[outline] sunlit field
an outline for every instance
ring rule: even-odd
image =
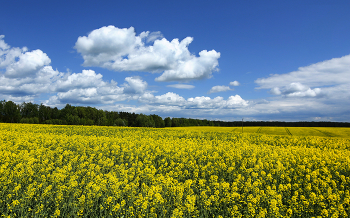
[[[248,127],[243,126],[243,131],[241,126],[239,127],[209,127],[203,126],[205,127],[176,127],[170,129],[177,129],[197,131],[207,131],[224,132],[243,133],[253,133],[270,135],[274,135],[307,136],[333,137],[350,138],[350,128],[334,127],[255,127],[257,126],[252,127],[248,126]]]
[[[350,130],[346,128],[247,127],[238,127],[226,128],[222,127],[144,128],[118,127],[39,125],[31,124],[0,124],[0,213],[2,217],[318,217],[347,217],[350,213]]]

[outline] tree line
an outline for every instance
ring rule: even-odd
[[[291,122],[269,121],[245,121],[244,123],[241,121],[217,121],[202,119],[180,118],[173,118],[167,117],[164,119],[157,115],[153,114],[149,115],[126,112],[119,112],[97,109],[93,107],[73,106],[67,103],[64,108],[60,109],[56,107],[45,106],[44,104],[36,104],[31,102],[19,104],[9,101],[2,100],[4,101],[0,101],[0,122],[11,123],[51,124],[60,125],[87,125],[110,126],[150,127],[158,128],[169,127],[202,126],[221,126],[225,127],[242,126],[266,126],[311,127],[350,127],[350,123],[344,122]]]

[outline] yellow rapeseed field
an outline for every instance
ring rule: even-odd
[[[298,128],[285,129],[286,134],[267,135],[274,129],[254,128],[255,133],[241,133],[239,128],[167,128],[163,129],[120,127],[71,126],[38,125],[32,124],[0,124],[0,213],[2,217],[348,217],[350,213],[350,137],[295,136]],[[332,134],[339,136],[347,134],[338,130],[331,130]],[[323,129],[315,128],[315,132],[322,133]]]

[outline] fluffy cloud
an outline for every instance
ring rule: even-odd
[[[228,86],[220,85],[222,86],[215,86],[210,89],[209,94],[213,93],[222,92],[228,91],[232,89]]]
[[[116,102],[128,100],[138,99],[140,95],[146,95],[147,83],[139,77],[125,77],[126,82],[119,87],[115,81],[108,82],[103,80],[101,74],[97,74],[92,70],[83,70],[83,73],[76,73],[62,77],[62,78],[52,85],[54,90],[58,92],[56,95],[52,97],[45,103],[49,105],[56,105],[68,103],[85,104],[112,104]]]
[[[120,29],[113,26],[108,26],[94,30],[87,36],[79,37],[75,45],[76,50],[83,56],[84,62],[84,66],[97,66],[117,71],[130,71],[159,72],[164,72],[161,76],[157,77],[155,81],[186,81],[203,79],[212,77],[212,71],[217,71],[218,61],[220,53],[213,50],[210,51],[204,50],[200,52],[198,57],[190,53],[187,46],[193,41],[193,38],[187,37],[181,41],[174,39],[171,42],[164,38],[160,32],[143,32],[137,36],[133,27]],[[153,45],[144,45],[151,42],[153,42]]]
[[[19,60],[10,64],[7,68],[6,71],[5,76],[8,77],[14,78],[19,77],[30,76],[34,75],[41,69],[45,66],[49,65],[51,61],[49,57],[44,53],[40,50],[34,50],[34,51],[22,53],[18,58]]]
[[[4,40],[3,40],[5,36],[4,35],[0,35],[0,50],[1,48],[0,53],[1,51],[0,55],[2,55],[2,52],[5,50],[9,49],[10,47],[7,43],[6,44]]]
[[[271,89],[270,92],[271,94],[276,95],[281,95],[282,93],[278,87],[275,87]]]
[[[191,98],[186,99],[181,96],[177,94],[172,92],[167,93],[162,95],[156,96],[150,93],[145,93],[144,95],[140,96],[138,100],[143,103],[150,105],[166,105],[171,106],[180,107],[185,110],[186,109],[232,109],[240,108],[248,106],[249,102],[241,98],[239,95],[231,96],[226,100],[223,97],[219,96],[212,99],[212,98],[204,96]]]
[[[137,94],[143,94],[146,89],[148,85],[147,82],[143,81],[140,77],[128,77],[124,80],[128,83],[124,85],[124,93]]]
[[[202,97],[189,98],[188,101],[191,108],[196,108],[217,109],[232,109],[244,107],[248,106],[248,101],[247,101],[243,99],[238,95],[234,95],[236,96],[231,96],[226,100],[223,99],[223,97],[219,96],[212,99],[210,97],[206,97],[202,96]]]
[[[97,74],[92,70],[84,70],[80,73],[62,73],[56,70],[53,70],[51,66],[47,66],[51,61],[47,55],[40,50],[28,51],[28,48],[12,48],[3,41],[4,36],[0,36],[0,70],[2,69],[0,76],[0,97],[13,100],[20,99],[33,99],[41,94],[55,94],[50,99],[45,102],[49,105],[58,105],[66,103],[100,104],[108,104],[123,100],[137,98],[146,91],[147,83],[138,77],[129,77],[125,78],[125,83],[119,87],[115,81],[104,81],[101,74]]]
[[[186,102],[186,100],[181,96],[177,94],[172,92],[169,92],[163,95],[155,96],[151,93],[146,93],[139,98],[138,100],[143,103],[150,104],[165,105],[184,106],[184,105]]]
[[[74,73],[72,74],[68,73],[63,76],[54,84],[53,91],[61,92],[65,92],[70,90],[73,89],[78,89],[91,88],[105,86],[105,82],[103,82],[101,74],[96,74],[95,71],[91,70],[83,70],[82,73]]]
[[[4,36],[2,34],[0,37],[0,68],[6,68],[4,76],[8,78],[15,78],[32,77],[45,66],[49,65],[51,61],[47,54],[43,53],[41,50],[27,51],[28,49],[25,47],[21,49],[19,48],[12,48],[3,40]]]
[[[164,38],[160,31],[156,31],[158,32],[151,32],[148,36],[146,40],[147,43],[153,42],[157,39],[161,39]]]
[[[122,59],[123,56],[127,55],[133,51],[136,46],[141,46],[141,37],[136,37],[135,33],[133,28],[126,29],[126,28],[121,29],[111,26],[103,27],[97,30],[92,31],[88,36],[79,37],[75,45],[75,49],[80,53],[81,53],[84,59],[84,66],[107,66],[102,64],[108,64],[109,61],[113,61],[117,59]]]
[[[1,97],[6,98],[11,97],[11,99],[32,99],[36,96],[42,93],[49,92],[51,88],[50,84],[56,81],[60,74],[58,71],[53,70],[51,66],[47,66],[51,61],[47,55],[40,50],[28,51],[27,47],[21,48],[14,48],[5,43],[3,34],[0,38],[0,89]]]
[[[280,89],[279,87],[275,87],[269,91],[271,92],[269,93],[276,95],[282,95],[288,97],[313,97],[320,96],[322,95],[322,91],[320,88],[316,88],[312,89],[300,83],[292,83]]]
[[[321,94],[322,93],[321,89],[317,88],[313,89],[308,88],[307,90],[298,92],[294,92],[287,95],[289,97],[315,97]]]
[[[18,96],[34,96],[46,92],[50,92],[51,88],[51,84],[57,79],[60,74],[58,71],[53,70],[51,66],[45,66],[37,72],[33,77],[15,78],[8,78],[3,75],[0,76],[0,92],[4,95],[8,95],[13,97]]]
[[[234,90],[232,87],[232,89],[228,86],[222,85],[217,85],[219,86],[214,86],[210,89],[208,93],[210,94],[212,93],[223,92],[231,90]],[[229,85],[232,86],[238,86],[241,84],[237,81],[232,81],[234,82],[230,82]]]
[[[156,81],[182,81],[184,82],[192,80],[198,80],[212,77],[212,72],[217,70],[218,63],[218,59],[221,54],[213,50],[211,51],[204,50],[199,53],[199,57],[192,56],[183,62],[179,62],[174,69],[166,70],[161,76],[156,78]]]
[[[335,58],[310,65],[305,67],[301,67],[296,71],[285,74],[276,74],[266,78],[261,78],[254,81],[259,85],[258,89],[270,89],[270,93],[277,95],[282,95],[286,97],[317,97],[321,96],[330,98],[337,97],[335,91],[345,99],[349,97],[350,95],[347,91],[350,84],[350,55],[339,58]],[[339,89],[343,89],[343,93],[339,93]]]
[[[247,101],[241,98],[241,96],[237,95],[233,96],[230,96],[226,102],[226,106],[227,108],[231,108],[241,106],[248,106],[249,101]]]
[[[4,35],[0,35],[0,68],[5,68],[16,61],[16,57],[17,59],[20,55],[28,50],[26,47],[22,48],[23,49],[17,48],[11,48],[6,42],[5,44],[4,37],[5,37]]]
[[[191,89],[195,88],[195,86],[186,84],[173,84],[171,85],[167,85],[167,87],[170,87],[180,89]]]
[[[232,83],[231,81],[229,85],[232,86],[239,86],[241,84],[237,81],[233,81]]]

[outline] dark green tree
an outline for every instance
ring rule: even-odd
[[[119,118],[119,116],[118,112],[110,111],[112,112],[106,111],[105,112],[107,120],[107,124],[108,126],[112,126],[116,125],[115,121]]]
[[[118,126],[127,126],[128,125],[127,120],[119,118],[118,117],[115,121],[115,125]]]
[[[170,117],[168,117],[164,119],[165,128],[166,127],[171,127],[172,125],[172,121]]]
[[[153,120],[155,124],[155,127],[158,128],[164,128],[165,126],[164,120],[159,116],[154,114],[149,116],[153,119]]]
[[[97,108],[87,107],[85,111],[86,115],[86,119],[87,117],[88,119],[93,120],[94,124],[92,125],[97,125],[98,121],[98,110],[96,109]]]
[[[172,118],[171,121],[171,126],[174,127],[179,127],[180,125],[179,118]]]
[[[20,112],[22,117],[27,118],[31,118],[38,117],[38,111],[39,105],[37,104],[33,104],[35,103],[29,102],[27,103],[23,102],[20,107]]]
[[[41,103],[39,107],[38,115],[39,119],[40,124],[41,123],[43,123],[47,120],[50,120],[51,118],[52,113],[52,109],[48,106],[46,106]]]
[[[20,121],[21,117],[20,111],[20,107],[13,102],[11,101],[7,101],[4,105],[3,111],[4,115],[4,122],[13,123],[18,123]]]
[[[106,126],[107,124],[107,120],[105,112],[101,109],[99,111],[98,109],[97,115],[98,119],[97,117],[97,125],[102,126]]]
[[[74,107],[73,105],[72,115],[74,116],[78,116],[78,111],[77,107]]]
[[[61,111],[56,107],[52,109],[51,118],[54,119],[59,119],[60,115],[60,113]]]
[[[76,107],[77,111],[77,114],[79,118],[88,118],[87,115],[86,111],[86,107],[84,107],[78,106],[80,107]]]
[[[7,101],[4,100],[0,101],[0,122],[3,122],[4,114],[4,106],[6,102]]]
[[[64,120],[66,119],[68,115],[72,115],[72,112],[74,108],[69,104],[66,104],[65,107],[60,110],[60,115],[59,119]]]
[[[136,119],[135,121],[135,125],[138,127],[155,127],[155,124],[153,118],[150,116],[145,115],[143,114],[139,114]]]

